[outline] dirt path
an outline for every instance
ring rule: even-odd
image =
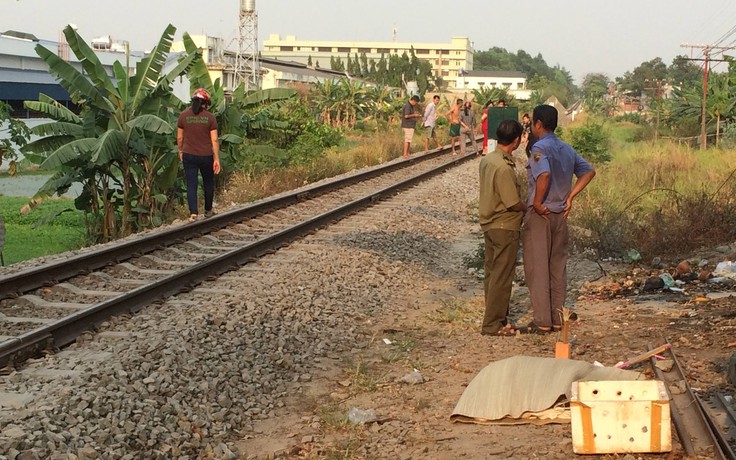
[[[424,279],[423,294],[396,305],[396,316],[363,325],[370,334],[366,343],[357,345],[350,357],[337,357],[324,363],[303,395],[292,402],[299,410],[256,428],[268,436],[244,443],[245,451],[253,452],[254,446],[262,446],[268,457],[351,459],[449,459],[542,458],[565,459],[576,457],[572,450],[570,425],[482,426],[449,423],[449,416],[468,382],[490,362],[516,355],[553,356],[555,336],[484,337],[477,333],[483,310],[481,283],[469,274],[451,280]],[[578,321],[573,324],[573,358],[610,365],[645,351],[648,343],[657,344],[665,337],[670,338],[696,389],[724,385],[725,362],[736,346],[733,296],[695,304],[692,295],[664,293],[607,299],[626,285],[631,267],[605,265],[606,277],[596,264],[582,259],[571,260],[571,285],[582,289],[570,293],[577,296]],[[344,419],[352,407],[373,410],[381,422],[355,426]],[[528,317],[528,299],[525,287],[515,286],[513,313],[522,324]],[[664,455],[604,456],[599,458],[685,459],[675,439],[673,453]],[[416,385],[398,383],[399,379],[416,368],[427,382]]]
[[[405,262],[409,268],[404,274],[405,289],[383,311],[354,326],[364,334],[348,354],[330,354],[314,363],[310,382],[305,382],[289,401],[270,418],[257,423],[238,446],[243,459],[287,458],[304,459],[493,459],[574,458],[570,425],[547,425],[487,426],[450,423],[449,418],[456,403],[471,379],[491,362],[517,355],[553,357],[556,335],[523,335],[512,337],[486,337],[478,334],[483,313],[482,282],[462,262],[477,249],[481,236],[477,224],[466,220],[446,227],[454,240],[445,254],[428,253],[432,263]],[[736,299],[721,293],[723,297],[702,302],[693,300],[709,291],[729,291],[730,286],[688,282],[683,293],[657,291],[639,292],[648,276],[674,269],[675,262],[660,268],[624,264],[612,265],[575,257],[568,264],[569,292],[567,305],[575,307],[580,319],[572,324],[572,358],[611,366],[647,351],[647,344],[659,345],[668,337],[689,375],[693,388],[711,388],[725,385],[726,362],[736,347]],[[512,300],[512,317],[519,325],[530,321],[528,293],[519,267]],[[675,438],[673,453],[658,455],[609,455],[596,458],[649,459],[685,459]],[[698,255],[714,261],[703,268],[712,268],[717,260],[735,260],[736,250],[729,246]],[[355,425],[347,420],[352,408],[372,410],[379,422]],[[469,186],[459,207],[456,200],[450,209],[468,208],[467,216],[473,218],[472,200],[477,192]],[[474,164],[465,168],[466,179],[446,179],[449,185],[472,181],[477,173]],[[424,379],[424,384],[405,384],[399,380],[416,369]],[[422,206],[425,213],[435,202],[430,194]]]

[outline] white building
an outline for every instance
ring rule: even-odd
[[[532,91],[527,88],[526,74],[514,71],[498,71],[477,70],[462,72],[458,79],[458,84],[457,89],[462,90],[471,91],[475,89],[488,88],[497,88],[507,90],[509,94],[520,100],[529,100]]]

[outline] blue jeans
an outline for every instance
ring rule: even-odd
[[[187,199],[189,210],[191,214],[198,214],[197,194],[198,190],[198,174],[201,173],[204,196],[204,206],[205,212],[211,211],[213,206],[214,184],[214,172],[213,168],[214,156],[201,156],[184,153],[182,158],[186,181],[187,191]]]

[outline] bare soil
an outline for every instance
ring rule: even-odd
[[[495,459],[574,458],[570,424],[498,426],[455,424],[448,420],[455,405],[470,380],[490,362],[516,355],[553,357],[557,335],[518,335],[514,337],[489,337],[478,334],[483,310],[482,282],[462,267],[454,267],[456,277],[440,279],[428,273],[424,279],[408,279],[404,299],[391,306],[392,314],[356,326],[366,330],[366,343],[356,344],[350,356],[334,356],[315,364],[317,368],[302,394],[294,396],[277,417],[260,423],[239,447],[244,458],[345,459]],[[694,388],[704,390],[726,386],[726,363],[736,349],[736,298],[730,295],[731,285],[690,281],[683,285],[684,293],[658,289],[648,293],[641,290],[647,278],[666,271],[677,275],[674,265],[657,269],[640,265],[603,263],[573,256],[568,266],[569,299],[580,319],[572,323],[572,358],[611,366],[647,351],[647,345],[660,345],[669,339]],[[511,312],[518,325],[530,321],[528,292],[520,278],[515,284]],[[596,458],[647,459],[685,459],[673,430],[673,452],[666,454],[625,454],[603,455]],[[350,409],[373,410],[378,421],[366,424],[352,424],[346,419]],[[697,260],[734,258],[731,246],[700,254]],[[417,385],[398,382],[403,376],[417,369],[426,381]],[[474,249],[467,241],[456,245],[455,251],[466,254]],[[645,365],[637,369],[652,375]],[[715,298],[705,300],[706,293]]]

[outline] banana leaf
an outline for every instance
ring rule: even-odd
[[[94,149],[97,143],[97,138],[84,138],[75,140],[64,145],[53,152],[41,165],[42,168],[47,169],[56,169],[73,160],[76,159],[82,155],[90,155]]]
[[[70,96],[79,95],[100,110],[111,112],[115,109],[114,105],[102,95],[99,91],[88,79],[69,63],[65,61],[55,54],[39,44],[35,48],[37,54],[46,62],[49,67],[49,72],[58,77],[60,85],[69,92]]]
[[[130,107],[134,110],[141,105],[147,94],[154,89],[159,79],[162,70],[165,64],[167,55],[170,51],[176,29],[173,25],[169,24],[164,31],[159,41],[149,55],[138,63],[136,67],[136,75],[130,78]]]
[[[79,35],[75,29],[69,24],[64,30],[64,34],[69,45],[75,55],[80,61],[85,72],[89,77],[95,86],[101,91],[111,95],[116,93],[115,88],[112,82],[96,54]]]
[[[148,114],[140,115],[127,123],[128,127],[141,129],[156,134],[169,134],[173,133],[173,128],[169,123],[157,116]]]
[[[104,165],[109,163],[114,159],[120,158],[126,148],[125,143],[125,136],[121,131],[115,130],[109,130],[100,137],[98,138],[93,150],[91,158],[92,162],[99,165]]]
[[[55,120],[64,122],[77,123],[81,122],[81,118],[65,107],[50,97],[40,92],[38,101],[25,101],[24,106],[28,109],[42,113]]]

